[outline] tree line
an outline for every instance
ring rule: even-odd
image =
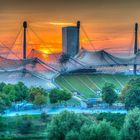
[[[67,91],[58,89],[54,89],[50,91],[48,91],[44,89],[41,87],[31,87],[29,88],[21,82],[16,83],[18,84],[10,84],[0,83],[0,112],[2,112],[6,109],[12,105],[12,103],[22,102],[23,101],[27,101],[32,103],[37,106],[42,107],[44,105],[51,103],[61,103],[63,101],[65,102],[72,98],[71,97],[73,96]]]
[[[129,112],[125,117],[124,122],[121,124],[119,130],[118,128],[113,126],[112,123],[112,121],[110,122],[104,119],[100,121],[93,115],[89,117],[89,116],[81,114],[76,114],[73,112],[68,112],[66,111],[59,114],[53,117],[51,121],[48,125],[46,131],[47,137],[46,135],[47,140],[139,140],[140,136],[140,120],[140,110],[137,108],[132,109],[134,110],[129,111]],[[117,116],[117,114],[113,115],[116,116]],[[119,114],[119,116],[118,119],[120,116]]]
[[[0,83],[0,112],[2,112],[9,107],[14,103],[18,102],[27,101],[32,103],[37,106],[41,107],[47,104],[53,104],[65,102],[72,98],[72,94],[70,92],[63,90],[57,89],[53,89],[50,91],[48,91],[44,89],[41,87],[28,87],[21,82],[20,82],[16,84],[10,84]],[[110,106],[115,102],[121,102],[125,104],[126,109],[130,110],[136,107],[140,108],[140,103],[139,105],[140,99],[140,78],[136,79],[133,79],[128,82],[123,89],[122,88],[121,94],[118,94],[115,89],[115,85],[112,83],[105,83],[105,84],[102,89],[102,99],[106,104],[107,102]]]
[[[140,78],[136,78],[138,79],[132,79],[125,85],[120,94],[118,94],[115,90],[115,85],[112,83],[105,83],[104,87],[102,89],[102,97],[103,101],[107,103],[111,106],[113,103],[117,101],[125,104],[125,108],[128,110],[132,109],[136,107],[140,108]]]

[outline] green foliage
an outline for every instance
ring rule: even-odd
[[[97,127],[97,139],[99,140],[103,139],[104,140],[114,140],[118,139],[118,133],[115,128],[110,125],[110,123],[105,122],[107,121],[103,121],[99,123]]]
[[[47,129],[47,140],[65,140],[65,139],[67,135],[67,140],[70,136],[72,137],[76,137],[74,136],[78,134],[75,132],[80,132],[80,128],[84,125],[83,124],[87,123],[91,123],[92,121],[80,114],[76,114],[72,112],[69,112],[65,111],[61,113],[55,116],[54,116]],[[72,130],[76,133],[74,134],[72,134],[71,130]]]
[[[55,103],[59,102],[60,98],[60,93],[61,95],[60,90],[56,89],[54,89],[50,91],[49,95],[50,103]]]
[[[47,102],[47,97],[45,95],[37,94],[35,97],[33,104],[34,103],[36,105],[41,107],[42,106],[46,104]]]
[[[0,92],[4,91],[3,90],[3,88],[6,84],[2,82],[1,84],[0,82]]]
[[[44,112],[40,115],[41,120],[44,122],[45,122],[49,119],[49,115]]]
[[[66,101],[70,100],[72,96],[70,92],[63,90],[62,89],[60,96],[61,94],[60,101]]]
[[[136,78],[138,79],[133,79],[128,82],[122,91],[121,96],[122,100],[125,104],[125,105],[128,110],[130,109],[134,109],[132,108],[136,107],[140,108],[139,101],[140,103],[140,78]]]
[[[30,101],[34,104],[41,107],[46,104],[47,104],[48,99],[47,98],[48,94],[46,90],[40,87],[31,87],[29,90],[29,101]]]
[[[136,107],[140,108],[140,87],[132,87],[131,89],[126,92],[125,103],[126,108],[129,109],[134,109],[132,108]]]
[[[21,82],[18,83],[14,85],[10,84],[0,83],[0,112],[3,112],[6,108],[10,106],[12,102],[21,101],[26,100],[28,97],[28,88]]]
[[[80,140],[91,140],[93,139],[100,140],[104,139],[102,140],[117,140],[118,138],[118,133],[115,128],[111,126],[111,124],[107,122],[104,120],[102,121],[97,124],[98,123],[86,124],[81,127],[80,134]]]
[[[29,134],[33,131],[34,127],[34,125],[32,121],[32,118],[29,116],[21,116],[23,117],[19,117],[17,121],[17,126],[19,133],[24,134]]]
[[[103,121],[104,119],[108,122],[110,122],[112,126],[119,130],[121,129],[124,122],[125,116],[125,114],[115,113],[101,113],[96,115],[96,120],[99,121]]]
[[[131,79],[124,87],[121,92],[121,98],[122,102],[125,102],[125,98],[129,90],[136,87],[140,87],[140,78],[136,78],[138,79]]]
[[[101,139],[106,140],[117,140],[118,138],[118,133],[115,128],[110,125],[111,124],[107,122],[103,120],[103,121],[100,122],[97,127],[97,140],[103,140]]]
[[[69,100],[69,98],[70,100],[72,96],[71,93],[68,92],[64,90],[54,89],[52,90],[51,91],[49,95],[50,101],[52,103],[56,103]]]
[[[8,96],[9,95],[3,94],[5,93],[0,93],[0,112],[2,112],[11,105],[11,102]]]
[[[2,92],[9,96],[9,98],[13,103],[16,99],[16,97],[17,93],[15,89],[15,86],[11,84],[8,84],[4,86]]]
[[[47,96],[48,94],[46,90],[40,87],[31,87],[29,90],[29,101],[34,102],[36,95],[42,95]]]
[[[4,118],[0,116],[0,132],[6,129],[7,125],[8,125]]]
[[[14,85],[12,84],[7,84],[1,83],[1,86],[0,87],[2,87],[2,92],[7,95],[8,95],[10,100],[13,102],[18,101],[22,101],[27,99],[28,97],[28,88],[21,82],[18,83]]]
[[[47,140],[90,140],[94,139],[99,140],[105,139],[103,140],[117,140],[118,138],[118,131],[113,127],[112,127],[110,123],[103,120],[98,123],[87,117],[81,114],[76,114],[72,112],[69,112],[65,111],[53,117],[47,129]]]
[[[96,127],[97,129],[97,124],[95,123],[93,124],[85,124],[81,127],[79,139],[82,140],[91,140],[94,139],[92,140],[97,139],[97,132]]]
[[[28,96],[28,88],[23,84],[25,83],[20,82],[19,83],[15,85],[16,97],[17,98],[14,100],[19,101],[27,100]]]
[[[73,130],[72,130],[68,132],[66,136],[65,140],[79,140],[79,133]]]
[[[103,101],[104,101],[110,105],[112,105],[117,99],[117,95],[115,91],[115,86],[113,84],[109,83],[105,83],[104,87],[102,89],[102,97]]]
[[[9,131],[11,136],[13,135],[11,134],[17,134],[17,136],[31,136],[29,135],[35,136],[39,136],[43,134],[47,135],[46,138],[48,140],[92,140],[119,140],[120,138],[123,140],[139,140],[140,134],[140,110],[137,108],[129,112],[126,116],[124,124],[122,124],[122,128],[120,132],[120,133],[113,127],[114,125],[113,119],[114,117],[114,121],[118,121],[122,119],[118,119],[119,117],[122,118],[121,114],[103,113],[102,113],[98,115],[93,114],[89,115],[78,114],[71,112],[64,111],[57,115],[51,116],[51,121],[47,119],[43,121],[42,122],[41,116],[20,116],[5,118],[0,119],[0,136],[4,130],[3,127],[8,128],[5,132]],[[42,114],[43,118],[46,118],[46,114]],[[2,124],[6,122],[8,122],[6,124]],[[17,129],[19,133],[14,133],[17,132]],[[41,128],[39,127],[41,124]]]
[[[125,122],[121,131],[121,139],[124,140],[139,140],[140,138],[140,110],[137,108],[135,108],[126,115]]]

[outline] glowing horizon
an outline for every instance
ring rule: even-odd
[[[22,27],[22,22],[26,19],[28,23],[37,34],[44,42],[44,43],[38,41],[31,31],[29,31],[28,42],[28,49],[34,48],[44,52],[51,53],[51,52],[56,53],[62,51],[62,26],[71,26],[76,25],[77,20],[80,20],[82,25],[81,32],[81,48],[85,48],[89,50],[99,50],[104,49],[108,51],[115,52],[126,52],[133,48],[134,40],[134,25],[136,21],[138,21],[140,13],[139,6],[140,2],[133,0],[127,0],[127,2],[119,0],[115,2],[111,0],[101,1],[79,0],[81,1],[67,0],[60,0],[60,2],[57,0],[35,0],[34,3],[30,0],[26,1],[18,0],[7,0],[0,3],[1,12],[0,13],[1,20],[0,21],[0,41],[8,46],[13,48],[13,51],[22,50],[22,33],[20,36],[15,46],[12,46],[15,39],[18,31]],[[83,27],[86,32],[89,38],[84,34]],[[92,42],[93,46],[88,42]],[[39,45],[33,45],[37,43]]]

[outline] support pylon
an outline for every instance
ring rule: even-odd
[[[26,35],[27,23],[25,20],[23,23],[24,32],[23,43],[23,59],[26,59]]]
[[[136,54],[138,50],[138,23],[136,23],[135,26],[135,36],[134,49],[134,54]],[[137,73],[137,66],[138,65],[134,64],[134,67],[133,72],[134,70],[134,75],[138,74]]]

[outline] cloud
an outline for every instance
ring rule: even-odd
[[[65,26],[68,25],[66,26],[75,25],[74,23],[62,22],[49,22],[50,26],[51,25],[64,26]]]

